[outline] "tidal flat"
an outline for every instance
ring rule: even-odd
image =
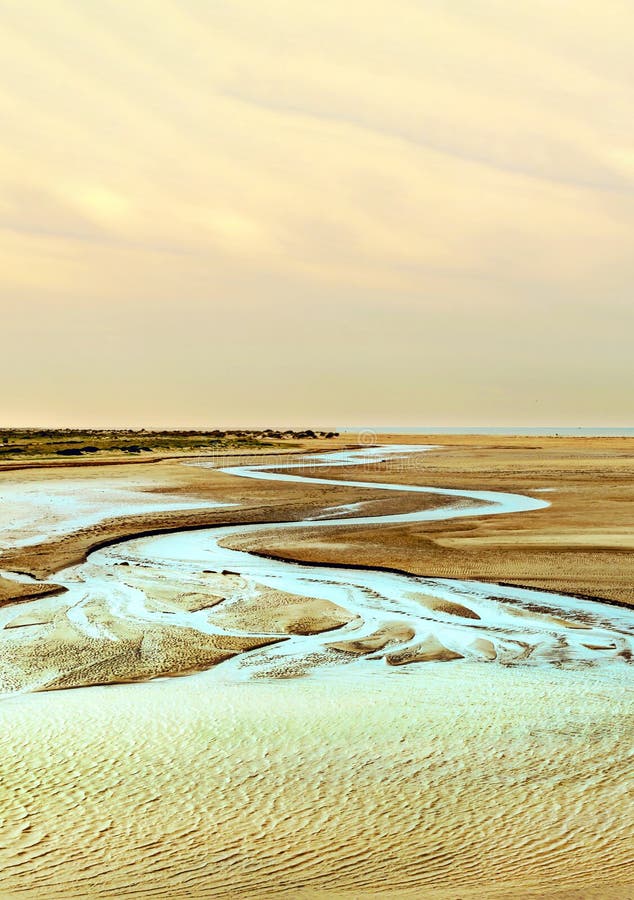
[[[356,444],[352,435],[323,435],[278,448],[279,457],[233,447],[230,456],[191,453],[139,462],[0,470],[0,668],[3,814],[0,889],[3,897],[518,897],[624,897],[634,890],[630,794],[633,728],[634,574],[632,570],[634,443],[633,439],[382,435],[370,446]]]

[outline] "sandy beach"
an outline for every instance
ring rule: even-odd
[[[2,824],[0,894],[4,897],[372,897],[627,897],[634,888],[628,783],[634,716],[631,664],[634,626],[626,550],[631,539],[632,442],[457,437],[437,443],[383,435],[376,447],[349,449],[350,439],[310,457],[164,460],[156,463],[0,472],[0,488],[23,515],[21,522],[5,506],[0,559],[4,605],[0,608]]]
[[[438,663],[417,674],[399,670],[391,680],[254,683],[219,687],[198,676],[193,679],[25,696],[2,703],[3,896],[38,897],[372,897],[628,897],[632,891],[631,802],[627,796],[633,697],[609,678],[548,671],[489,668],[485,672]]]
[[[520,517],[502,516],[425,523],[424,530],[415,525],[405,527],[388,525],[382,528],[379,542],[371,529],[340,530],[317,536],[298,532],[282,541],[273,535],[267,536],[266,549],[287,558],[345,563],[351,555],[357,563],[388,566],[423,575],[486,580],[587,595],[634,605],[634,526],[631,512],[634,504],[634,450],[632,438],[590,438],[456,435],[398,436],[399,443],[440,444],[437,450],[410,456],[406,461],[392,460],[364,473],[364,480],[518,492],[549,501],[549,509],[527,512]],[[324,474],[334,479],[349,477],[335,468]]]
[[[0,900],[634,900],[634,202],[634,3],[368,0],[345,2],[0,0],[0,326]]]

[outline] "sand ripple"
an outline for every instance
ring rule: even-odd
[[[59,577],[68,592],[0,610],[0,672],[5,690],[32,690],[204,671],[186,678],[8,696],[0,705],[0,894],[1,898],[267,898],[468,898],[624,898],[634,896],[631,777],[633,769],[632,611],[581,599],[499,586],[348,569],[293,566],[224,546],[236,533],[231,528],[132,541],[99,551]]]
[[[632,695],[618,694],[607,676],[588,678],[582,683],[569,672],[493,668],[485,684],[477,666],[437,667],[431,677],[414,668],[405,681],[304,683],[300,692],[294,683],[227,685],[219,694],[203,682],[175,681],[23,698],[1,704],[1,800],[5,812],[0,854],[2,894],[33,897],[290,897],[437,896],[443,890],[454,897],[474,891],[483,896],[548,896],[557,889],[585,885],[584,896],[608,896],[610,886],[626,898],[632,891],[631,800],[627,792],[627,774],[631,771]]]
[[[430,579],[373,571],[295,565],[234,548],[236,541],[247,544],[269,526],[243,525],[130,540],[92,553],[87,562],[56,574],[55,581],[66,589],[62,596],[40,598],[0,611],[1,691],[37,690],[179,675],[217,666],[222,680],[303,675],[355,665],[356,670],[386,662],[390,667],[467,660],[506,665],[570,666],[580,669],[628,665],[634,657],[634,610],[533,590],[446,579]],[[461,501],[457,506],[384,517],[390,521],[473,515],[486,510],[490,515],[533,508],[545,502],[507,493],[447,491]],[[330,481],[293,472],[271,472],[269,467],[245,466],[229,470],[253,478]],[[325,455],[316,467],[345,461],[354,466],[367,457],[349,452]],[[420,486],[373,485],[386,490],[429,492]],[[329,528],[339,520],[310,520],[299,524]],[[345,521],[368,524],[382,517],[365,517]],[[482,505],[460,506],[466,497]],[[298,523],[281,523],[276,529],[298,527]]]

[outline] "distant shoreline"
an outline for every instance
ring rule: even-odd
[[[634,427],[547,427],[487,427],[483,426],[461,427],[433,427],[373,426],[341,427],[338,432],[348,434],[369,432],[394,435],[402,434],[415,435],[489,435],[512,436],[553,436],[576,437],[634,437]]]

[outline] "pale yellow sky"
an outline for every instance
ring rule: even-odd
[[[354,0],[332,3],[327,0],[0,0],[0,299],[2,318],[0,425],[186,426],[387,423],[409,425],[634,425],[634,53],[634,5],[628,0]]]

